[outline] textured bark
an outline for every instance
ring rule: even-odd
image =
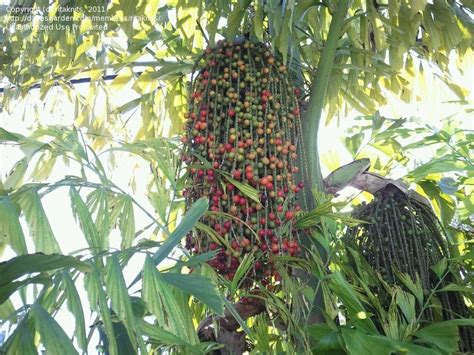
[[[230,312],[226,311],[223,317],[209,316],[200,323],[198,329],[198,336],[201,341],[214,341],[224,345],[224,347],[215,353],[224,354],[241,354],[248,349],[245,339],[245,333],[236,330],[241,326]],[[255,298],[253,298],[244,302],[240,301],[234,305],[237,312],[243,320],[244,320],[261,313],[265,310],[265,306],[262,300]]]

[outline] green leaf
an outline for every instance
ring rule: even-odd
[[[119,218],[119,225],[121,233],[122,239],[121,244],[121,248],[124,249],[131,247],[134,239],[135,239],[135,220],[133,206],[131,198],[129,196],[125,196],[123,202],[123,208],[121,214]]]
[[[441,279],[446,271],[448,264],[447,259],[444,257],[431,267],[431,269],[435,272],[439,279]]]
[[[225,34],[227,38],[232,39],[238,34],[239,29],[242,20],[252,0],[245,0],[241,2],[234,3],[234,8],[229,17],[227,23]]]
[[[133,345],[136,351],[138,345],[142,352],[146,353],[146,347],[140,334],[136,324],[132,308],[131,300],[126,286],[125,281],[119,261],[116,255],[112,255],[107,262],[105,282],[111,302],[111,306],[119,319],[123,322],[130,340]]]
[[[396,290],[396,302],[406,319],[408,323],[412,322],[416,318],[415,297],[411,294],[402,290],[401,288],[397,287]]]
[[[176,287],[200,300],[215,312],[220,315],[223,315],[224,309],[223,301],[216,284],[209,278],[204,276],[188,274],[162,273],[162,278],[169,284]]]
[[[431,343],[450,354],[457,352],[459,337],[458,326],[474,326],[474,319],[456,319],[454,320],[442,321],[431,324],[418,330],[414,335],[420,339],[429,343]]]
[[[19,160],[13,167],[9,173],[4,183],[4,189],[8,191],[9,190],[13,190],[17,188],[21,185],[24,176],[27,170],[28,166],[28,161],[26,158],[22,158],[24,159]]]
[[[308,332],[314,346],[312,346],[312,353],[320,355],[328,355],[335,354],[333,355],[346,354],[339,333],[327,325],[318,325],[320,324],[308,327]]]
[[[451,283],[441,289],[440,289],[436,292],[465,292],[468,294],[474,294],[474,288],[469,286],[464,286],[456,284]]]
[[[80,348],[85,352],[87,352],[87,340],[85,326],[85,322],[81,299],[79,295],[73,280],[68,272],[63,272],[62,274],[63,286],[65,290],[67,301],[67,306],[70,313],[74,316],[75,320],[75,329],[74,333]]]
[[[82,272],[87,272],[91,271],[91,266],[87,263],[81,261],[71,256],[57,255],[58,254],[47,255],[38,253],[36,254],[31,254],[15,257],[5,262],[0,263],[0,275],[2,275],[0,282],[0,286],[7,285],[7,284],[24,275],[32,273],[36,273],[53,270],[61,268],[74,268]]]
[[[134,99],[129,102],[126,103],[114,110],[114,114],[115,113],[123,114],[135,108],[141,104],[143,97],[139,97],[139,98]]]
[[[119,354],[110,311],[108,306],[106,294],[104,290],[100,275],[98,270],[94,269],[93,271],[85,275],[84,279],[84,283],[91,309],[95,310],[100,316],[106,336],[108,340],[108,350],[111,355],[115,355]]]
[[[261,203],[259,199],[259,195],[258,190],[247,184],[241,183],[227,176],[226,175],[226,179],[240,191],[246,196],[253,200],[254,201],[258,204],[262,204]]]
[[[188,329],[189,320],[186,319],[187,315],[185,312],[190,310],[186,306],[183,308],[167,283],[163,279],[163,274],[159,273],[154,264],[153,260],[149,257],[146,257],[143,273],[143,282],[142,297],[146,304],[149,311],[155,315],[159,326],[163,327],[177,337],[188,340],[194,343],[197,339],[193,329]],[[167,317],[173,317],[173,322],[166,321]]]
[[[442,177],[438,183],[439,187],[443,193],[451,195],[454,195],[458,190],[458,185],[454,179],[450,177]]]
[[[164,63],[162,67],[158,71],[151,73],[150,77],[156,80],[164,80],[172,78],[177,74],[181,76],[191,73],[192,69],[193,69],[194,63],[182,61],[177,63],[172,62]]]
[[[0,303],[0,321],[4,321],[3,322],[7,321],[7,320],[13,324],[17,323],[17,317],[15,311],[15,309],[11,300],[9,299],[3,303]]]
[[[20,206],[24,214],[27,223],[29,227],[30,233],[34,243],[36,252],[42,252],[48,254],[61,253],[61,250],[55,238],[51,227],[38,194],[37,190],[33,188],[28,188],[30,189],[21,190],[16,193],[13,200]]]
[[[106,247],[99,238],[99,234],[88,209],[77,190],[73,186],[70,189],[70,195],[72,206],[73,212],[75,217],[78,221],[83,232],[87,242],[93,254],[96,254],[105,249]]]
[[[364,138],[364,133],[360,132],[348,137],[344,137],[344,142],[346,147],[352,155],[353,156],[355,157],[360,149]]]
[[[254,262],[254,257],[253,253],[254,252],[245,254],[244,258],[235,272],[234,277],[232,280],[231,285],[231,294],[234,294],[238,288],[240,281],[245,277],[252,266]]]
[[[253,18],[253,24],[252,28],[254,32],[256,39],[261,42],[263,41],[263,31],[264,27],[263,20],[263,5],[262,1],[259,0],[254,2],[255,12]]]
[[[23,232],[19,220],[19,212],[12,202],[10,196],[0,196],[0,255],[6,245],[10,244],[11,248],[18,254],[27,254],[27,248]]]
[[[417,278],[415,283],[408,274],[400,272],[394,270],[394,272],[397,277],[410,291],[416,298],[420,306],[423,306],[423,302],[424,296],[423,289],[421,285],[421,283],[418,277]]]
[[[206,198],[201,198],[194,203],[184,216],[181,222],[176,229],[172,232],[168,238],[152,257],[156,265],[162,262],[170,253],[173,249],[189,231],[191,231],[195,224],[208,209],[208,202]]]
[[[282,21],[281,29],[276,40],[276,46],[281,54],[284,63],[286,63],[288,54],[289,40],[292,30],[292,24],[290,24],[291,18],[292,18],[293,8],[286,10],[285,14]]]
[[[181,338],[166,330],[160,327],[155,324],[150,324],[144,321],[140,321],[139,325],[142,331],[145,336],[149,337],[149,341],[160,344],[173,346],[174,345],[183,346],[191,348],[192,346]]]
[[[33,324],[32,320],[27,317],[25,317],[14,331],[10,336],[7,341],[0,350],[1,352],[4,348],[7,355],[16,355],[20,354],[25,355],[38,355],[38,350],[34,343],[34,337],[35,333],[32,324]]]
[[[378,334],[377,329],[366,312],[357,294],[349,283],[345,280],[340,272],[335,272],[330,276],[329,286],[340,299],[341,301],[346,307],[349,313],[351,322],[360,329],[373,334]]]
[[[387,337],[365,334],[362,332],[345,328],[342,328],[342,336],[349,354],[372,354],[375,348],[378,355],[391,355],[394,353],[401,353],[431,355],[441,355],[437,351],[427,348],[419,346],[395,341]]]
[[[429,162],[418,167],[410,172],[410,176],[417,182],[423,180],[427,175],[431,174],[451,172],[459,171],[461,172],[467,170],[474,171],[474,168],[468,168],[465,163],[452,156],[442,157],[433,159]]]
[[[24,138],[26,138],[24,136],[16,133],[10,132],[0,127],[0,143],[13,142],[19,142]]]
[[[48,312],[38,304],[34,304],[31,308],[30,313],[31,318],[34,319],[35,327],[38,331],[40,335],[42,344],[43,344],[48,354],[56,355],[73,354],[78,354],[71,341],[59,324],[54,320]]]
[[[19,290],[26,285],[40,283],[46,285],[51,281],[51,277],[41,274],[36,276],[28,278],[18,281],[8,283],[0,286],[0,304],[2,304],[15,292]]]

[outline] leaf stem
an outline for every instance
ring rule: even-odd
[[[306,186],[322,191],[323,187],[323,180],[321,170],[318,146],[318,135],[322,112],[332,69],[333,69],[335,56],[338,43],[342,30],[349,5],[350,0],[341,0],[337,2],[337,7],[333,15],[325,47],[323,48],[318,66],[318,70],[311,87],[309,104],[303,122],[303,133],[305,150],[308,155],[308,160],[309,180]],[[309,193],[308,207],[314,206],[314,200]]]

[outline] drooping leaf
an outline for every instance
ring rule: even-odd
[[[178,300],[173,294],[172,290],[163,278],[163,274],[159,273],[154,264],[153,260],[149,257],[146,258],[143,273],[143,282],[142,297],[146,304],[149,311],[155,315],[159,326],[170,332],[174,335],[182,339],[187,339],[193,344],[197,339],[193,329],[188,329],[189,319],[187,319],[186,308],[183,309]],[[174,319],[170,322],[166,321],[170,317]]]
[[[35,333],[33,327],[33,321],[28,317],[21,321],[18,326],[10,336],[6,342],[0,349],[0,351],[5,350],[7,355],[15,355],[19,354],[30,355],[37,355],[38,353],[37,348],[34,342],[34,337]]]
[[[92,253],[95,254],[103,250],[107,246],[103,245],[103,240],[100,240],[98,231],[93,221],[90,213],[86,205],[79,194],[79,193],[74,187],[70,187],[70,195],[72,207],[74,214],[77,219],[84,234],[86,240],[90,248]]]
[[[31,188],[31,189],[20,190],[15,195],[14,200],[21,207],[30,230],[30,234],[33,240],[35,246],[36,252],[40,252],[48,254],[61,253],[61,250],[55,238],[51,227],[36,189]]]
[[[96,311],[100,316],[102,323],[102,328],[104,331],[107,338],[108,346],[108,350],[111,355],[115,355],[119,354],[111,317],[111,314],[107,300],[107,296],[104,290],[103,283],[97,269],[95,269],[84,277],[84,284],[91,309]]]
[[[237,34],[243,17],[244,17],[245,13],[251,2],[250,0],[245,0],[241,2],[234,3],[234,8],[229,17],[226,28],[226,34],[228,38],[233,39]]]
[[[0,263],[0,286],[5,285],[24,275],[32,273],[36,273],[53,270],[61,268],[74,268],[82,272],[87,272],[91,271],[91,266],[87,263],[81,261],[74,257],[55,254],[49,255],[39,253],[35,254],[31,254],[15,257],[5,262]]]
[[[15,309],[11,300],[9,299],[3,303],[0,303],[0,321],[4,321],[2,322],[8,321],[14,324],[17,322],[17,317],[15,311]]]
[[[73,280],[68,272],[62,272],[62,278],[67,300],[67,306],[70,313],[74,316],[75,320],[75,327],[74,334],[80,347],[83,351],[87,351],[87,341],[85,323],[84,314],[82,305],[80,297]]]
[[[46,349],[47,353],[60,355],[61,354],[78,354],[71,341],[62,328],[46,310],[38,304],[34,304],[31,308],[30,313],[31,318],[34,320],[35,326],[41,337],[41,341]]]
[[[134,214],[133,205],[131,200],[128,196],[123,199],[123,208],[121,214],[119,218],[119,223],[121,234],[122,239],[121,244],[121,248],[125,249],[130,247],[135,237],[135,218]]]
[[[153,259],[156,265],[157,265],[166,258],[173,249],[189,231],[191,231],[195,224],[203,214],[207,211],[208,207],[208,202],[206,198],[201,198],[194,203],[184,216],[181,222],[175,230],[170,234],[168,238],[153,256]]]
[[[220,315],[223,315],[224,309],[222,298],[216,284],[209,278],[204,276],[187,274],[163,273],[162,278],[168,283],[195,297],[208,306],[215,312]]]
[[[28,166],[28,159],[24,158],[15,163],[15,164],[9,173],[3,185],[4,185],[4,189],[7,191],[15,189],[19,187],[23,180],[23,178],[27,170]]]
[[[122,322],[127,330],[129,338],[135,349],[140,348],[141,350],[146,352],[146,348],[136,323],[132,308],[131,301],[119,261],[116,255],[112,255],[107,262],[105,282],[113,311],[117,314],[117,316]]]
[[[150,324],[144,321],[140,321],[140,327],[144,335],[148,336],[151,341],[158,344],[173,346],[174,345],[183,346],[189,348],[193,347],[183,339],[155,324]]]
[[[42,284],[46,285],[51,281],[51,277],[41,274],[31,277],[18,281],[10,282],[9,283],[0,285],[0,304],[2,304],[8,300],[11,295],[17,291],[21,290],[25,286],[31,284]]]
[[[6,245],[10,244],[11,248],[18,254],[27,254],[27,248],[23,232],[19,220],[19,212],[12,202],[10,196],[0,196],[0,254]]]
[[[258,190],[247,184],[242,183],[235,180],[227,176],[226,175],[226,179],[240,191],[246,196],[253,200],[254,201],[258,204],[261,204],[259,197]]]

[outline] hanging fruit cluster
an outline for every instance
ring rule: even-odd
[[[439,290],[451,283],[456,283],[454,274],[445,275],[441,281],[438,275],[433,271],[433,267],[444,258],[449,259],[449,250],[439,222],[429,206],[410,197],[393,186],[389,185],[384,189],[379,191],[374,195],[374,199],[371,203],[362,205],[353,211],[353,217],[370,222],[369,224],[361,224],[349,230],[344,243],[359,251],[373,268],[382,275],[383,279],[389,283],[403,286],[396,274],[396,270],[407,274],[414,280],[419,280],[426,296],[437,286]],[[471,318],[472,314],[464,302],[463,295],[458,292],[439,292],[435,295],[442,307],[427,307],[423,313],[423,319],[430,322],[442,319]],[[474,351],[474,327],[460,327],[461,340],[459,345],[461,351]],[[387,308],[390,303],[392,295],[387,295]],[[382,290],[378,290],[380,299],[383,303]],[[357,268],[354,260],[354,269]]]
[[[186,121],[186,132],[182,139],[186,152],[184,157],[189,171],[188,187],[184,193],[188,206],[196,200],[204,196],[209,198],[211,213],[202,222],[215,232],[197,231],[187,237],[186,248],[197,254],[215,250],[218,254],[208,263],[228,279],[232,279],[244,254],[253,252],[256,258],[249,279],[259,280],[264,284],[271,284],[281,279],[272,262],[272,256],[297,256],[301,251],[299,242],[292,231],[293,220],[300,207],[295,203],[296,195],[304,185],[295,178],[301,158],[297,142],[300,132],[300,114],[297,100],[300,90],[293,88],[289,81],[287,67],[274,57],[266,45],[258,43],[221,41],[216,48],[207,48],[202,61],[203,67],[192,81],[188,111],[185,115]]]

